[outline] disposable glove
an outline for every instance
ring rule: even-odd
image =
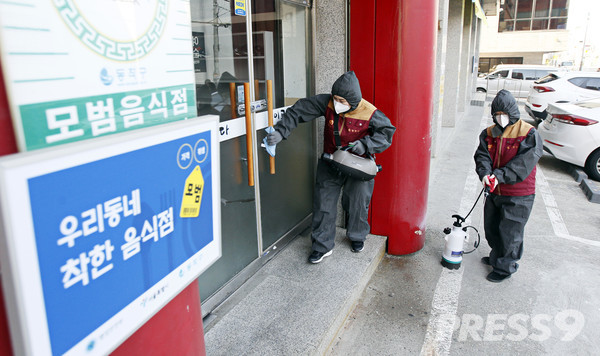
[[[493,192],[498,183],[496,177],[492,174],[493,175],[488,175],[484,176],[482,180],[482,184],[485,186],[483,187],[487,187],[491,188],[488,190],[491,192]]]
[[[266,138],[267,138],[267,144],[270,145],[275,145],[280,142],[283,138],[281,134],[277,131],[276,130],[271,133],[268,134]]]
[[[350,148],[351,146],[350,151],[356,154],[357,155],[362,155],[366,153],[366,148],[364,144],[359,140],[355,141],[349,143]]]

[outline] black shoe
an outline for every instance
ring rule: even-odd
[[[487,257],[482,257],[481,260],[482,263],[489,266],[491,265],[490,262],[490,261],[489,257],[485,256]]]
[[[364,248],[364,241],[351,241],[351,245],[352,251],[356,253],[362,251]]]
[[[486,279],[491,282],[498,283],[502,282],[502,281],[511,277],[511,275],[502,275],[496,272],[492,272],[487,275]]]
[[[331,255],[332,254],[332,250],[329,251],[325,253],[322,253],[317,251],[313,251],[309,257],[309,262],[314,264],[318,263],[322,261],[324,257],[327,257]]]

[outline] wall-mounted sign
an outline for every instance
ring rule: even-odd
[[[218,116],[204,117],[125,133],[96,140],[0,158],[1,256],[2,276],[15,354],[38,355],[44,354],[105,355],[116,347],[221,256]]]
[[[235,1],[234,10],[235,15],[242,16],[246,16],[246,0],[233,0]]]
[[[170,122],[196,116],[193,54],[191,45],[190,6],[188,1],[149,0],[139,1],[86,1],[62,0],[58,1],[0,1],[0,50],[4,77],[20,150],[31,150]]]

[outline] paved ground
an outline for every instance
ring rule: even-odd
[[[455,130],[450,130],[443,153],[432,162],[428,211],[426,247],[413,255],[399,257],[385,256],[328,353],[335,355],[598,355],[600,347],[600,265],[597,257],[600,251],[600,205],[588,201],[577,183],[568,173],[569,166],[545,153],[538,165],[536,201],[526,230],[524,252],[519,271],[503,283],[493,284],[484,279],[490,269],[479,261],[490,252],[484,237],[479,249],[464,258],[462,267],[456,272],[443,269],[439,262],[444,243],[442,229],[452,223],[451,215],[457,213],[465,216],[482,188],[474,172],[473,156],[480,130],[490,124],[489,100],[482,107],[472,106]],[[471,225],[483,231],[481,200],[471,215]],[[522,118],[533,123],[523,111]]]

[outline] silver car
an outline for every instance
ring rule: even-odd
[[[493,96],[500,90],[505,89],[511,92],[515,98],[526,98],[535,80],[545,76],[550,73],[560,71],[557,67],[537,65],[498,65],[492,72],[477,79],[477,86],[476,90],[480,92],[485,92]]]

